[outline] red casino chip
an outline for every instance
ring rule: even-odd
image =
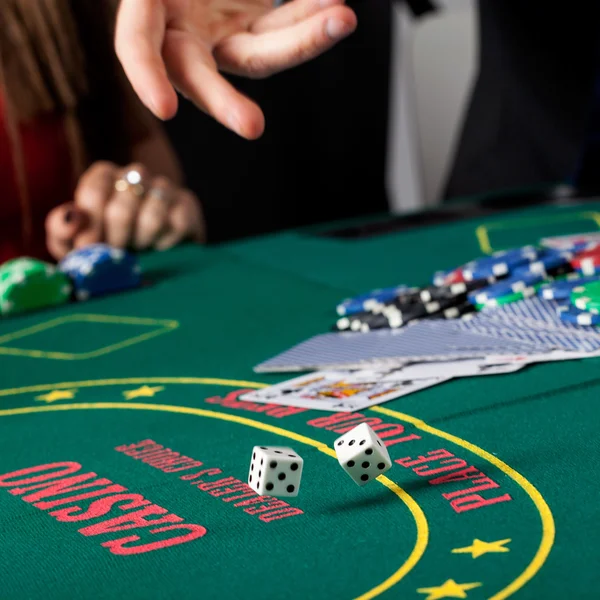
[[[570,262],[571,266],[586,276],[594,275],[600,272],[600,246],[598,246],[584,251],[576,255]]]
[[[443,285],[446,286],[457,283],[463,283],[466,281],[463,274],[462,268],[457,268],[446,275],[443,281]]]

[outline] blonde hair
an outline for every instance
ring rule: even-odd
[[[73,176],[78,179],[90,160],[80,112],[82,102],[90,93],[95,74],[89,72],[91,65],[85,50],[100,34],[104,42],[101,48],[94,48],[94,54],[101,54],[104,70],[110,70],[114,86],[113,95],[127,93],[125,80],[113,52],[112,37],[118,0],[0,0],[0,90],[4,98],[7,128],[11,144],[23,220],[23,235],[27,243],[31,235],[31,210],[25,166],[20,137],[20,124],[30,122],[40,115],[49,113],[61,116],[70,150]],[[88,32],[82,32],[80,20],[95,30],[91,41],[85,39]],[[118,102],[123,111],[127,102]],[[131,143],[131,139],[123,139],[123,144]],[[136,121],[130,112],[130,120]],[[134,109],[130,102],[128,108]]]

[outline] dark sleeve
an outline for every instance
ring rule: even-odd
[[[449,198],[561,182],[572,174],[579,156],[585,130],[596,70],[600,15],[600,3],[583,3],[574,10],[554,8],[542,0],[520,3],[517,11],[509,3],[480,0],[477,6],[478,19],[479,67],[445,194]]]

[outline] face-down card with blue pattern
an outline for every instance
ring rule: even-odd
[[[409,364],[419,362],[454,360],[473,357],[484,357],[489,354],[499,355],[536,354],[549,351],[548,346],[539,343],[493,337],[484,333],[459,331],[450,320],[436,322],[420,321],[411,326],[399,329],[373,331],[365,333],[328,333],[315,336],[254,367],[255,372],[295,372],[322,369],[357,369],[369,367]]]
[[[453,326],[466,333],[475,333],[515,342],[519,341],[547,346],[550,350],[558,350],[570,352],[587,352],[591,353],[600,351],[600,330],[594,326],[582,326],[566,322],[560,318],[558,308],[560,304],[555,301],[535,297],[529,299],[483,310],[469,320],[455,322]]]

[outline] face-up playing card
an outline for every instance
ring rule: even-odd
[[[551,362],[589,358],[600,357],[600,351],[590,352],[578,352],[557,350],[548,353],[536,355],[537,354],[527,355],[516,355],[509,357],[503,356],[490,355],[484,360],[495,366],[498,360],[502,360],[506,364],[518,364],[523,366],[543,362]]]
[[[540,353],[548,350],[547,345],[519,339],[512,340],[479,332],[462,331],[451,321],[421,321],[400,329],[380,330],[363,333],[329,333],[316,336],[255,367],[255,372],[286,372],[322,369],[357,369],[388,365],[399,366],[409,363],[454,360],[479,357],[483,358],[489,354],[505,354]]]
[[[384,371],[360,370],[362,371],[322,371],[309,374],[266,388],[239,396],[241,400],[263,403],[271,403],[320,410],[339,412],[351,412],[364,409],[432,386],[447,380],[447,378],[433,378],[413,380],[407,380],[400,377],[386,377],[390,372]]]
[[[417,379],[439,377],[448,378],[474,376],[501,374],[515,372],[527,365],[525,361],[514,361],[511,355],[494,355],[493,359],[488,357],[482,358],[457,360],[457,361],[419,363],[407,365],[397,370],[398,375],[405,379]],[[528,355],[518,355],[524,357]]]

